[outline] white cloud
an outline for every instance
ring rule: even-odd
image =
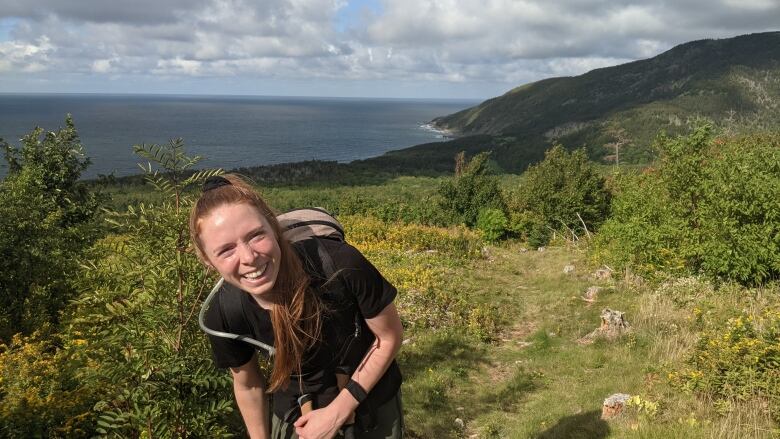
[[[194,60],[187,60],[179,58],[158,61],[157,67],[151,71],[156,74],[171,75],[176,75],[180,74],[183,75],[196,76],[202,74],[202,62]]]
[[[11,17],[6,41],[0,40],[0,77],[28,72],[32,80],[54,79],[62,73],[90,78],[99,75],[146,77],[148,81],[179,76],[189,78],[224,77],[390,81],[443,81],[478,84],[493,83],[504,89],[543,77],[579,74],[591,69],[652,56],[675,45],[692,39],[725,37],[774,29],[780,21],[780,0],[679,0],[675,2],[618,0],[383,0],[382,6],[350,15],[355,22],[336,24],[339,11],[350,6],[343,0],[140,0],[122,4],[100,0],[19,2],[14,0],[0,0],[0,19]]]
[[[48,56],[53,47],[48,37],[44,35],[33,42],[26,43],[17,41],[12,41],[0,42],[0,72],[17,70],[24,72],[36,72],[43,71],[48,60]]]
[[[122,60],[118,57],[110,57],[112,58],[99,59],[95,60],[92,64],[91,68],[92,72],[101,74],[108,73],[113,73],[119,71],[118,66],[123,65]]]

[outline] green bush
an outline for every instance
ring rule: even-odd
[[[727,404],[732,400],[744,401],[756,397],[766,401],[765,408],[775,421],[780,421],[780,326],[780,313],[776,310],[766,310],[756,316],[745,312],[724,322],[719,319],[713,322],[705,322],[706,326],[689,359],[689,366],[671,373],[669,377],[672,383],[685,390],[699,392]]]
[[[491,242],[498,241],[506,233],[507,229],[508,221],[504,212],[498,209],[483,209],[479,211],[476,226],[476,228],[481,231],[484,239]]]
[[[595,239],[595,244],[592,248],[595,259],[621,269],[627,266],[642,274],[649,274],[663,271],[669,274],[681,273],[686,267],[686,262],[677,249],[685,239],[686,227],[683,220],[673,212],[671,204],[662,196],[663,186],[653,171],[641,175],[621,174],[616,176],[614,181],[616,189],[611,208],[611,216],[601,227]]]
[[[86,438],[93,436],[96,417],[91,410],[97,399],[93,387],[79,381],[79,370],[90,366],[82,354],[85,340],[79,338],[69,339],[51,335],[46,331],[36,331],[30,336],[14,335],[8,345],[0,344],[0,437],[7,438],[55,437]]]
[[[497,209],[506,212],[506,206],[496,177],[489,174],[488,160],[491,153],[481,153],[476,155],[467,164],[462,160],[462,152],[459,156],[461,160],[456,167],[456,174],[453,179],[443,182],[440,186],[438,192],[441,197],[439,207],[461,223],[471,227],[476,226],[479,211],[483,209]]]
[[[530,241],[534,241],[534,246],[544,245],[549,241],[552,230],[562,231],[565,235],[577,230],[582,237],[586,234],[584,226],[592,233],[605,219],[609,210],[610,195],[605,186],[605,180],[598,173],[594,164],[589,162],[585,149],[568,152],[560,145],[556,145],[545,153],[544,161],[532,166],[525,172],[523,182],[510,201],[510,210],[515,217],[512,228],[519,234]]]
[[[713,275],[737,280],[744,283],[756,284],[780,277],[780,134],[752,136],[728,141],[713,140],[714,149],[706,168],[706,178],[702,184],[702,200],[700,206],[698,230],[700,250],[696,252],[703,271]]]
[[[98,231],[93,220],[99,206],[99,197],[91,192],[78,179],[90,162],[83,154],[83,150],[72,119],[68,115],[64,127],[56,131],[46,132],[39,127],[23,137],[19,148],[0,140],[10,172],[0,184],[0,253],[4,255],[0,260],[0,340],[9,340],[11,335],[17,332],[30,333],[45,323],[57,321],[58,313],[75,294],[69,275],[77,271],[79,255],[98,237]]]
[[[597,259],[621,268],[628,266],[646,274],[665,271],[699,273],[714,277],[736,280],[744,284],[758,284],[780,277],[780,190],[780,135],[756,135],[740,138],[715,138],[709,125],[700,125],[690,135],[674,138],[660,137],[657,144],[662,157],[656,167],[634,176],[621,176],[616,179],[617,195],[613,203],[611,217],[603,226],[594,246]]]

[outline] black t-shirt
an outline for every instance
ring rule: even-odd
[[[346,346],[345,337],[354,332],[356,316],[361,329],[361,337],[349,351],[353,353],[345,365],[354,369],[375,339],[363,320],[373,318],[395,299],[397,291],[361,253],[349,244],[333,240],[315,238],[331,257],[336,273],[335,277],[325,283],[321,261],[317,253],[317,243],[312,240],[302,243],[297,249],[312,280],[312,284],[329,310],[323,317],[321,341],[304,353],[301,379],[306,393],[315,393],[316,407],[321,408],[328,404],[338,393],[335,380],[335,367],[346,366],[339,363],[341,353]],[[242,322],[231,321],[223,313],[218,293],[205,315],[206,326],[214,330],[243,334],[248,332],[251,337],[272,346],[274,341],[270,312],[264,309],[246,292],[241,293]],[[209,335],[216,367],[238,367],[248,363],[256,349],[248,343]],[[394,396],[400,387],[401,377],[397,364],[395,360],[358,409],[358,413],[380,405]],[[296,398],[301,394],[298,376],[292,376],[288,389],[274,393],[274,412],[282,419],[289,418],[296,406]],[[267,355],[266,351],[260,350],[261,355]]]

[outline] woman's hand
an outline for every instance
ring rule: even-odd
[[[384,373],[392,362],[400,348],[403,330],[395,305],[391,302],[376,316],[365,321],[376,337],[374,344],[366,354],[357,370],[352,377],[356,382],[369,392]],[[328,405],[322,409],[315,410],[299,418],[294,424],[296,432],[301,439],[331,439],[336,435],[339,429],[353,412],[357,409],[358,403],[349,391],[342,389],[336,398]]]
[[[302,416],[294,423],[296,433],[300,439],[331,439],[336,435],[343,421],[339,422],[339,415],[330,404],[322,409],[318,409]]]

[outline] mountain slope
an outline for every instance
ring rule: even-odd
[[[518,87],[501,96],[486,101],[477,106],[432,121],[437,126],[465,136],[478,134],[494,136],[493,146],[499,143],[495,157],[507,170],[525,166],[515,160],[521,157],[540,157],[554,139],[569,147],[587,146],[593,158],[602,158],[609,153],[602,145],[613,140],[609,130],[624,129],[632,143],[620,155],[630,161],[641,162],[649,159],[650,144],[660,130],[675,132],[683,130],[690,120],[704,116],[724,125],[746,129],[773,127],[780,123],[780,31],[716,40],[704,40],[685,43],[655,57],[612,67],[597,69],[576,77],[551,78]]]

